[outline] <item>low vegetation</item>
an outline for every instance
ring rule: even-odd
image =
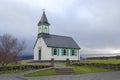
[[[73,68],[76,74],[92,73],[97,72],[102,72],[111,71],[113,70],[107,69],[99,68],[88,66],[82,66],[72,65],[71,67]],[[80,63],[103,63],[110,64],[108,63],[115,64],[120,64],[120,59],[112,59],[102,60],[96,59],[98,60],[81,60]],[[24,75],[27,76],[42,76],[55,75],[56,74],[54,69],[49,69],[47,70],[43,70],[36,72]],[[18,62],[20,64],[11,64],[13,63],[9,64],[8,68],[10,66],[20,66],[27,65],[27,63],[33,61],[31,60],[22,60]],[[21,70],[14,70],[0,71],[0,74],[12,73],[23,72],[27,70],[25,69]],[[59,63],[65,66],[66,64],[66,62],[61,62]],[[43,66],[42,68],[44,68]]]
[[[120,59],[120,56],[118,54],[117,56],[113,56],[105,57],[106,56],[102,57],[89,57],[86,59],[94,59],[92,60],[97,59]]]
[[[28,62],[31,62],[33,60],[23,60],[19,61],[16,65],[15,63],[11,63],[6,66],[0,66],[0,74],[6,74],[13,73],[22,72],[30,70],[42,69],[43,68],[52,67],[49,65],[28,65]]]
[[[8,70],[6,71],[0,71],[0,74],[9,74],[22,72],[26,71],[28,70]]]
[[[33,60],[21,60],[17,62],[19,63],[18,64],[22,65],[26,65]]]
[[[19,60],[18,56],[25,48],[25,42],[24,41],[20,41],[16,38],[8,34],[3,34],[5,35],[0,35],[0,66],[5,66],[11,63],[17,63],[18,59]]]
[[[120,59],[93,59],[95,60],[89,59],[91,60],[80,60],[80,63],[98,63],[111,64],[120,64]]]
[[[3,66],[17,66],[28,65],[28,63],[32,61],[33,60],[20,60],[15,63],[10,63],[6,65]],[[2,67],[1,64],[0,67]]]
[[[48,70],[43,70],[31,73],[27,74],[26,74],[23,76],[30,77],[34,76],[35,77],[40,76],[44,76],[55,75],[56,73],[54,69],[46,69]]]

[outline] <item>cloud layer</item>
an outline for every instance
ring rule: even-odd
[[[39,21],[41,17],[42,13],[42,9],[45,8],[46,10],[46,14],[48,19],[51,24],[50,29],[50,33],[55,34],[71,36],[75,39],[82,49],[81,51],[84,53],[93,53],[93,52],[97,53],[101,52],[105,53],[107,52],[111,52],[115,50],[119,50],[120,48],[120,36],[119,38],[120,32],[120,0],[1,0],[0,5],[0,34],[8,33],[13,35],[20,39],[25,39],[28,46],[28,48],[25,53],[32,53],[34,43],[36,39],[37,33],[37,24]]]

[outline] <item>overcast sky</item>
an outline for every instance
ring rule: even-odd
[[[42,9],[44,8],[49,22],[50,22],[50,33],[53,34],[59,35],[70,36],[74,38],[74,39],[78,44],[81,48],[81,52],[82,54],[95,53],[119,53],[120,51],[120,0],[0,0],[0,35],[7,33],[12,35],[16,37],[21,40],[25,40],[26,42],[27,48],[25,52],[27,54],[32,54],[33,52],[33,47],[37,37],[37,25],[41,17],[42,13]]]

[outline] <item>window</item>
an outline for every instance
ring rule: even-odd
[[[59,56],[59,48],[51,48],[52,52],[51,51],[53,57],[55,55]]]
[[[54,55],[57,55],[57,50],[58,49],[54,48]]]
[[[72,49],[72,56],[76,55],[75,54],[75,50]]]
[[[42,30],[41,27],[39,27],[38,32],[39,33],[41,33]]]
[[[47,27],[44,28],[45,32],[46,34],[47,32]]]
[[[66,49],[63,49],[63,55],[66,55]]]

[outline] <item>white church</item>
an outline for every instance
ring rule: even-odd
[[[38,24],[38,36],[34,46],[34,60],[37,61],[49,61],[53,58],[56,61],[66,61],[64,60],[68,59],[72,61],[76,61],[80,60],[80,54],[79,52],[80,48],[76,42],[74,41],[72,37],[58,35],[54,35],[49,33],[50,24],[47,19],[45,12],[44,10],[41,18],[41,19]]]

